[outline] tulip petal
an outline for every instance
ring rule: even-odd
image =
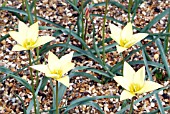
[[[122,40],[126,41],[130,41],[131,40],[133,35],[132,24],[130,22],[128,23],[127,24],[123,29],[121,34]]]
[[[70,53],[65,55],[60,58],[61,65],[62,63],[63,65],[68,63],[71,62],[73,55],[74,52],[73,51],[71,52]]]
[[[125,43],[125,47],[129,48],[130,47],[143,39],[149,35],[146,33],[136,33],[138,34],[134,34],[132,37],[134,38],[131,40],[126,44]]]
[[[115,40],[118,44],[120,44],[121,32],[123,31],[121,29],[113,24],[109,24],[111,32],[110,37]]]
[[[133,82],[140,85],[140,87],[142,87],[144,83],[145,79],[145,67],[144,66],[138,70],[135,74],[134,77]]]
[[[40,38],[39,36],[36,42],[35,47],[37,47],[51,41],[55,39],[55,37],[47,36],[41,36]]]
[[[28,29],[30,29],[28,27],[24,22],[20,21],[19,20],[18,29],[18,30],[22,37],[24,36],[25,38],[28,31],[29,33]]]
[[[135,73],[134,69],[126,62],[124,62],[123,71],[123,75],[127,80],[128,78],[128,80],[131,84],[133,81],[133,80]]]
[[[33,24],[28,28],[27,35],[27,39],[33,40],[35,43],[38,37],[38,33],[39,29],[38,26],[38,22],[37,22]]]
[[[114,79],[117,83],[127,90],[129,90],[130,83],[129,79],[126,78],[121,76],[115,76]]]
[[[46,73],[45,76],[50,78],[54,78],[56,80],[61,77],[57,74],[54,74]]]
[[[48,61],[48,66],[51,72],[52,71],[53,71],[60,68],[61,64],[60,66],[59,60],[57,56],[51,52],[49,52]]]
[[[121,92],[120,101],[127,99],[130,99],[134,96],[136,95],[129,92],[130,91],[123,90],[122,94]]]
[[[69,87],[69,77],[67,76],[65,76],[56,80],[58,81],[67,87]]]
[[[20,45],[16,44],[18,45],[14,45],[12,49],[12,51],[18,51],[29,50],[25,48]]]
[[[10,31],[9,34],[15,41],[17,41],[18,44],[22,45],[25,39],[19,32],[14,31]]]
[[[66,64],[62,64],[61,67],[62,71],[62,75],[63,75],[69,71],[74,68],[75,64],[70,62]]]
[[[120,53],[128,49],[128,48],[123,47],[116,45],[116,46],[118,53]]]
[[[44,74],[49,74],[50,73],[49,69],[47,65],[36,65],[32,66],[29,66],[32,68],[41,72],[46,73]]]
[[[163,87],[163,86],[155,82],[151,81],[145,81],[144,84],[143,88],[139,91],[135,93],[143,93],[147,92],[158,89],[159,88]]]

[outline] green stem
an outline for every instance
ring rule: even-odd
[[[84,38],[86,38],[87,30],[88,26],[87,28],[88,24],[88,19],[86,19],[85,24],[85,31]]]
[[[29,1],[25,0],[26,9],[30,23],[30,25],[33,24],[33,19],[31,15],[31,13],[28,2]]]
[[[36,71],[36,87],[38,87],[39,81],[38,71]],[[39,59],[39,47],[36,48],[37,60]],[[37,61],[37,65],[39,62],[40,61]]]
[[[123,75],[124,64],[125,60],[125,56],[123,51],[121,54],[122,58],[122,73]]]
[[[25,11],[24,4],[25,6],[24,1],[24,0],[22,0],[22,10]],[[24,15],[22,15],[22,19],[24,19]]]
[[[103,52],[102,50],[103,61],[103,65],[105,68],[105,57],[106,59],[105,54],[105,29],[106,17],[108,5],[108,0],[106,0],[105,9],[104,20],[102,30],[102,48]],[[102,81],[103,85],[105,82],[105,78],[106,77],[102,76]]]
[[[132,97],[131,105],[130,106],[130,110],[129,114],[133,114],[133,108],[134,98],[136,97]]]
[[[56,79],[56,114],[59,114],[58,105],[58,81]]]
[[[105,29],[106,17],[108,6],[108,0],[106,0],[105,8],[104,21],[102,29],[102,41],[103,55],[103,64],[105,67]]]
[[[36,107],[36,103],[35,99],[36,99],[35,95],[34,86],[34,81],[33,83],[34,80],[33,79],[32,68],[30,68],[30,74],[31,78],[32,92],[33,96],[34,106],[35,114],[37,114]],[[32,66],[31,57],[31,51],[30,50],[28,51],[29,55],[29,65]]]
[[[37,22],[37,17],[36,4],[36,0],[33,0],[34,4],[34,10],[35,22]]]
[[[128,9],[128,22],[132,21],[130,20],[131,8],[133,4],[133,0],[129,0]]]
[[[81,12],[82,16],[81,14],[82,18],[81,17],[82,21],[82,35],[81,36],[84,42],[85,42],[84,33],[84,23],[83,19],[84,15],[83,12],[83,8],[84,2],[83,1],[85,0],[81,0]],[[84,49],[85,48],[82,44],[82,49]]]

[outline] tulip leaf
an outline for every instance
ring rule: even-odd
[[[80,13],[79,9],[77,8],[76,4],[72,3],[72,1],[68,0],[65,1],[68,2],[73,8],[73,9],[79,13]]]
[[[82,72],[71,72],[69,76],[71,77],[69,78],[71,78],[75,76],[83,76],[95,81],[96,82],[101,83],[101,81],[99,79],[88,73]]]
[[[118,7],[119,8],[120,8],[126,12],[128,12],[128,10],[121,4],[115,1],[111,0],[110,0],[108,4],[110,5],[114,5]],[[98,3],[92,4],[91,7],[94,7],[105,6],[106,3],[104,2],[100,2]]]
[[[165,66],[165,68],[167,72],[169,79],[170,77],[170,68],[168,64],[168,63],[164,50],[161,42],[160,39],[157,39],[156,42],[158,49],[159,49],[162,60]]]
[[[8,74],[8,76],[13,77],[15,79],[29,90],[32,91],[32,88],[28,82],[24,79],[23,79],[19,76],[14,75],[12,74]]]
[[[99,74],[103,76],[108,78],[112,78],[112,77],[103,71],[97,69],[91,68],[89,69],[87,70],[89,70]]]
[[[161,111],[157,110],[159,109],[152,111],[146,114],[156,114]],[[164,107],[165,112],[166,110],[170,110],[170,106],[166,106],[168,107]]]
[[[0,66],[0,73],[11,74],[13,74],[13,72],[9,69],[3,66]]]
[[[7,35],[1,37],[0,40],[0,42],[8,38],[9,37],[11,36],[9,34],[5,34]]]
[[[59,89],[58,96],[58,103],[59,105],[67,89],[67,87],[65,86],[66,85],[60,84],[59,88],[58,91]]]
[[[144,51],[143,49],[142,52],[142,53],[145,65],[147,74],[148,74],[150,80],[152,81],[153,80],[152,77],[151,73],[149,69],[148,65]],[[156,100],[158,104],[158,106],[160,110],[161,114],[165,114],[164,111],[161,100],[160,99],[158,95],[158,93],[155,93]],[[140,45],[142,45],[141,43]]]
[[[152,20],[149,24],[144,27],[140,32],[146,32],[147,31],[156,23],[162,18],[169,13],[169,9],[166,9],[166,10],[159,14],[153,19]]]
[[[82,103],[89,103],[87,102],[100,99],[109,98],[119,98],[119,96],[95,96],[93,97],[86,97],[80,98],[71,102],[70,104],[66,109],[64,113],[66,113],[70,110],[77,106],[82,105],[84,104]]]
[[[24,113],[24,114],[28,114],[26,112],[26,107],[25,107],[23,99],[18,95],[14,93],[15,96],[18,97],[18,98],[21,102],[23,107]]]

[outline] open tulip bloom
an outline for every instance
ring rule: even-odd
[[[51,52],[49,52],[48,61],[48,65],[39,65],[29,66],[32,68],[41,72],[45,73],[45,76],[52,78],[53,78],[59,82],[61,82],[63,84],[68,87],[69,85],[69,76],[64,76],[64,74],[65,74],[72,69],[73,69],[75,64],[71,62],[73,56],[73,52],[70,53],[65,55],[59,59],[58,58],[58,57]]]
[[[159,84],[152,81],[145,81],[145,67],[140,68],[136,73],[133,68],[126,62],[124,62],[123,72],[123,76],[116,76],[115,75],[114,80],[125,89],[121,94],[120,99],[121,101],[126,99],[130,99],[137,94],[139,94],[147,92],[163,87],[163,86]]]
[[[132,46],[133,45],[145,38],[145,37],[149,35],[146,33],[141,33],[133,34],[132,25],[130,22],[123,28],[123,30],[113,24],[110,24],[111,34],[110,33],[111,38],[115,40],[119,45],[118,47],[118,45],[116,46],[117,48],[118,53],[120,53],[126,50]]]
[[[54,37],[48,36],[40,36],[39,38],[38,33],[39,31],[38,22],[35,23],[29,27],[24,23],[20,21],[19,20],[18,31],[19,32],[14,31],[10,31],[9,33],[12,38],[18,42],[18,44],[14,45],[13,49],[12,50],[12,51],[16,51],[29,50],[33,49],[50,41],[55,39]]]

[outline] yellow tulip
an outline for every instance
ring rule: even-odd
[[[38,22],[35,23],[29,27],[24,23],[20,21],[19,20],[18,31],[19,32],[14,31],[10,31],[9,33],[12,38],[18,42],[18,44],[14,45],[13,49],[12,50],[12,51],[16,51],[29,50],[33,49],[50,41],[55,39],[54,37],[48,36],[40,36],[39,38],[38,33],[39,31]]]
[[[39,65],[29,66],[32,68],[41,72],[45,73],[45,76],[52,78],[53,78],[59,82],[61,82],[63,84],[68,87],[69,85],[69,76],[64,76],[64,74],[65,74],[72,69],[73,69],[75,64],[71,62],[73,56],[73,52],[70,53],[65,55],[59,59],[58,58],[58,57],[51,52],[49,52],[48,61],[48,65]]]
[[[118,45],[116,46],[117,48],[118,53],[120,53],[126,50],[132,46],[133,45],[145,38],[145,37],[149,35],[146,33],[141,33],[133,34],[132,25],[130,22],[123,28],[123,30],[113,24],[110,24],[111,34],[110,33],[111,38],[115,40],[119,45],[118,47]]]
[[[136,73],[133,68],[126,62],[124,62],[123,72],[123,76],[116,76],[115,75],[114,80],[125,89],[121,94],[120,99],[121,101],[126,99],[130,99],[137,94],[139,94],[147,92],[163,87],[163,86],[155,82],[151,81],[146,81],[145,78],[145,67],[140,68]]]

